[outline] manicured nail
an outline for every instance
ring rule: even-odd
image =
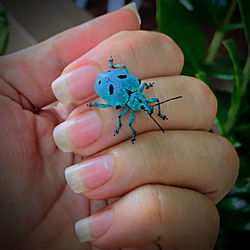
[[[85,242],[93,240],[98,238],[105,234],[111,226],[112,224],[113,216],[112,211],[111,209],[107,209],[102,212],[97,213],[94,215],[79,221],[75,223],[75,229],[77,236],[80,241],[81,242]]]
[[[82,163],[74,165],[65,169],[65,176],[68,184],[74,192],[78,193],[83,192],[86,190],[93,189],[104,184],[110,180],[112,176],[114,168],[113,164],[112,157],[108,155],[103,155],[105,156],[102,156],[85,161]]]
[[[89,96],[93,96],[95,92],[94,91],[94,83],[98,75],[98,69],[91,65],[85,65],[83,66],[78,68],[74,70],[67,73],[63,74],[55,80],[52,84],[52,89],[54,94],[59,101],[65,104],[83,100],[89,98]]]
[[[141,24],[141,19],[135,3],[136,2],[131,2],[133,3],[130,3],[124,6],[122,9],[125,8],[132,10],[135,14],[138,20],[140,26]]]
[[[92,143],[97,140],[100,135],[101,127],[101,122],[98,116],[95,111],[89,111],[80,116],[71,119],[62,123],[55,128],[53,134],[55,143],[62,151],[67,152],[71,152],[75,150],[89,146]]]

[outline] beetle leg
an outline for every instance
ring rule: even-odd
[[[157,102],[158,112],[158,116],[162,118],[163,120],[168,119],[165,115],[161,114],[161,111],[160,102],[158,98],[151,98],[147,100],[148,103],[152,103]]]
[[[133,134],[132,135],[132,139],[131,140],[134,145],[135,138],[136,132],[133,128],[132,125],[132,124],[134,120],[134,112],[132,109],[131,112],[129,119],[129,126]]]
[[[146,87],[146,89],[150,88],[151,86],[152,88],[154,83],[149,83],[149,84],[144,82],[143,84],[142,82],[141,88],[140,86],[139,91],[142,93],[143,92],[145,87]]]
[[[121,68],[127,73],[129,73],[125,65],[120,64],[116,65],[113,65],[113,59],[111,55],[108,61],[109,61],[109,66],[112,68]]]
[[[117,127],[115,131],[114,129],[114,134],[115,132],[114,136],[119,133],[119,131],[122,125],[121,121],[121,117],[125,115],[127,112],[129,108],[130,107],[127,107],[119,113],[118,118],[118,122],[119,122]]]
[[[98,103],[94,102],[95,103],[90,103],[86,105],[90,107],[95,106],[100,108],[104,108],[113,107],[111,105],[107,104]]]

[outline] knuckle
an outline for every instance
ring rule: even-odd
[[[188,90],[198,105],[197,106],[198,109],[200,109],[200,112],[203,116],[198,116],[197,119],[201,118],[199,123],[198,121],[196,126],[205,130],[209,130],[212,126],[217,112],[217,100],[211,89],[202,81],[196,78],[192,77],[184,76],[185,77],[188,84],[187,85]],[[206,119],[204,119],[204,114],[205,116],[206,114]]]
[[[157,32],[153,32],[158,35],[160,41],[165,49],[165,51],[169,51],[169,49],[174,52],[174,57],[177,59],[175,60],[177,63],[177,70],[176,74],[180,74],[182,70],[184,63],[184,56],[182,51],[178,45],[175,42],[172,38],[162,33]]]
[[[160,228],[160,224],[161,226],[163,222],[163,207],[161,195],[159,188],[158,190],[158,185],[147,184],[140,189],[139,188],[140,206],[140,210],[142,211],[142,215],[143,215],[145,219],[146,217],[150,227],[156,228]]]
[[[135,31],[121,31],[115,35],[116,41],[118,41],[114,43],[114,49],[119,55],[119,57],[124,64],[127,65],[132,60],[129,58],[133,58],[136,65],[136,69],[132,68],[129,69],[129,72],[133,75],[137,77],[142,74],[143,70],[146,67],[142,59],[141,61],[141,57],[140,53],[141,49],[139,48],[143,48],[144,39],[142,39],[140,35]]]
[[[207,246],[212,246],[207,249],[213,249],[213,246],[216,240],[217,236],[219,232],[220,222],[220,217],[217,209],[213,202],[209,199],[202,195],[201,197],[200,195],[200,209],[204,210],[202,212],[204,220],[204,223],[209,230],[208,230],[206,234],[206,238],[204,240]]]
[[[239,168],[239,158],[233,145],[225,138],[219,135],[215,134],[209,133],[210,147],[210,155],[213,156],[212,159],[213,166],[218,174],[214,175],[210,174],[207,179],[209,181],[210,191],[205,195],[214,203],[218,203],[230,190],[236,181],[238,176]]]
[[[144,60],[139,60],[142,58],[151,58],[151,61],[158,63],[159,59],[162,58],[159,64],[159,69],[166,69],[166,65],[171,75],[179,74],[182,70],[184,63],[184,58],[183,54],[181,50],[175,42],[169,37],[164,34],[159,32],[149,31],[121,31],[114,36],[120,41],[116,44],[119,46],[120,55],[123,56],[125,53],[126,57],[131,54],[134,57],[137,65],[137,70],[146,67]],[[144,70],[147,72],[151,72],[151,68]],[[171,59],[171,64],[169,64],[169,59]],[[134,74],[138,74],[138,72],[133,72]],[[126,53],[122,50],[126,50]],[[159,71],[162,72],[162,70]]]
[[[219,181],[220,187],[218,188],[218,192],[222,194],[220,195],[223,196],[229,191],[236,181],[237,177],[238,177],[239,167],[239,158],[237,153],[233,145],[224,137],[218,135],[214,135],[217,137],[218,143],[218,147],[216,147],[216,149],[220,148],[221,152],[221,156],[222,158],[225,162],[225,164],[221,164],[223,173],[221,176],[221,181]]]

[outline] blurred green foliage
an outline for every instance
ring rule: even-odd
[[[0,56],[3,55],[7,47],[9,34],[9,23],[7,17],[6,11],[2,10],[0,10]]]
[[[157,0],[157,21],[159,31],[164,33],[173,38],[183,51],[185,58],[184,68],[182,73],[188,75],[195,76],[207,83],[214,92],[218,100],[218,111],[215,123],[218,127],[221,135],[225,137],[233,143],[240,157],[240,171],[238,179],[235,186],[223,200],[217,205],[221,218],[221,228],[215,249],[245,249],[247,245],[250,234],[250,119],[250,88],[249,84],[250,76],[250,21],[249,0]],[[237,47],[243,46],[236,43],[234,39],[234,31],[245,33],[245,44],[243,44],[248,50],[248,55],[243,55],[239,54]],[[220,91],[214,87],[215,80],[218,86],[218,79],[227,83],[232,87],[232,91]],[[211,42],[206,34],[206,30],[212,31],[212,37]],[[227,53],[218,53],[221,47],[224,47]],[[206,50],[205,46],[206,42],[210,42]]]

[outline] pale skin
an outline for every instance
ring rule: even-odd
[[[179,75],[183,65],[183,54],[171,39],[159,33],[139,30],[138,20],[132,10],[119,10],[67,31],[31,48],[0,58],[0,99],[1,175],[0,179],[1,203],[0,243],[1,248],[39,249],[160,249],[213,249],[219,229],[219,217],[215,206],[226,194],[235,182],[239,168],[238,157],[233,147],[226,139],[208,132],[212,125],[216,114],[217,102],[211,90],[202,82],[193,78]],[[168,131],[164,134],[143,112],[136,112],[134,126],[137,132],[135,145],[130,142],[131,132],[128,126],[128,117],[123,117],[123,125],[119,134],[114,137],[113,132],[117,125],[117,110],[111,108],[101,109],[85,106],[90,102],[100,102],[94,91],[94,77],[87,78],[80,75],[70,75],[74,81],[69,79],[57,96],[62,103],[55,107],[47,107],[56,100],[51,88],[51,83],[58,77],[77,70],[82,65],[94,65],[99,73],[108,69],[107,59],[112,54],[115,64],[121,63],[126,65],[130,73],[146,82],[155,82],[154,87],[144,91],[147,98],[155,97],[164,100],[181,94],[184,98],[162,105],[162,113],[167,115],[168,121],[158,120],[162,127]],[[64,172],[67,167],[103,156],[108,157],[113,163],[113,173],[109,180],[94,188],[79,186],[81,194],[75,194],[66,182]],[[95,212],[108,206],[113,215],[111,224],[105,232],[90,242],[80,243],[76,236],[74,229],[75,222],[91,215],[95,217]],[[83,133],[84,125],[72,127],[65,135],[65,130],[53,133],[56,126],[63,123],[65,119],[73,124],[90,112],[99,122],[92,124],[99,131],[96,135]],[[78,78],[84,83],[76,84]],[[94,185],[100,180],[94,178]]]

